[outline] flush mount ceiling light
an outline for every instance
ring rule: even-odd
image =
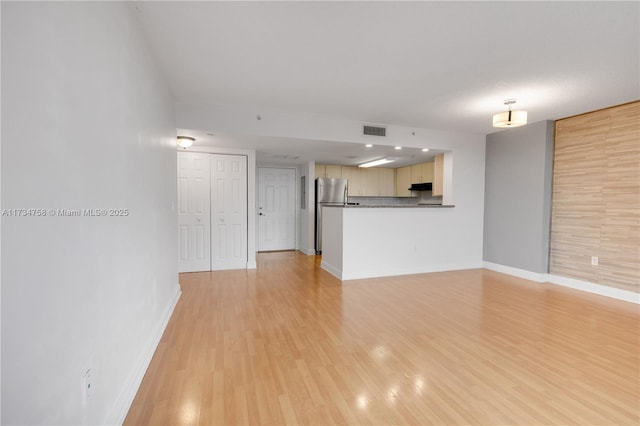
[[[400,150],[403,148],[400,146],[395,146],[394,149],[396,150]]]
[[[381,158],[383,159],[380,159],[364,163],[359,165],[358,167],[366,168],[380,165],[390,163],[394,161],[386,158]]]
[[[373,147],[373,144],[369,144],[371,143],[367,144],[366,143],[365,147],[369,148]]]
[[[429,150],[429,148],[424,148],[423,147],[422,152],[428,152]]]
[[[177,145],[185,149],[189,147],[195,142],[195,138],[186,136],[178,136],[177,139]]]
[[[504,104],[508,106],[508,111],[507,111],[493,115],[493,127],[502,128],[518,127],[527,124],[527,111],[511,111],[511,105],[515,104],[516,100],[514,99],[508,99],[504,101]]]

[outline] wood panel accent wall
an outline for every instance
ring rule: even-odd
[[[598,284],[640,293],[640,101],[630,103],[556,121],[552,205],[550,268],[552,274],[578,279]],[[591,264],[592,256],[599,257],[597,267]]]

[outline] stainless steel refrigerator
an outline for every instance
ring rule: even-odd
[[[315,182],[315,198],[316,202],[315,215],[315,246],[316,254],[322,253],[322,207],[328,205],[346,205],[348,194],[348,182],[346,179],[324,178],[317,178]]]

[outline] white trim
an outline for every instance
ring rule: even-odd
[[[178,283],[175,293],[167,305],[161,317],[161,320],[152,336],[151,344],[147,349],[143,356],[134,366],[133,372],[128,377],[108,417],[106,424],[113,425],[122,425],[140,386],[152,359],[179,299],[181,295],[180,285]]]
[[[315,249],[309,249],[299,248],[298,250],[304,254],[309,256],[317,254],[315,252]]]
[[[326,264],[323,260],[321,267],[330,273],[343,281],[372,278],[409,275],[460,270],[478,269],[482,268],[481,262],[471,262],[455,263],[435,265],[422,266],[414,268],[402,269],[385,269],[361,271],[357,273],[350,273],[339,270],[331,265]]]
[[[342,278],[343,274],[341,270],[329,264],[323,260],[322,262],[321,260],[321,268],[328,272],[332,275],[341,280],[344,278]]]
[[[633,292],[593,283],[557,275],[549,274],[549,282],[553,284],[559,285],[583,291],[617,299],[637,304],[640,304],[640,293]]]
[[[640,294],[633,292],[571,278],[557,275],[542,273],[537,273],[507,266],[483,261],[483,268],[540,283],[548,283],[558,285],[608,297],[633,303],[640,304]]]
[[[533,281],[540,283],[548,282],[549,275],[546,273],[538,273],[526,270],[511,267],[499,264],[496,264],[491,262],[483,261],[483,268],[506,274]]]

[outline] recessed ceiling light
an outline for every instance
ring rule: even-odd
[[[364,145],[368,148],[371,148],[373,145],[369,143],[369,144]]]
[[[400,146],[395,146],[396,151],[397,150],[401,150],[403,148]]]
[[[423,147],[422,152],[428,152],[429,150],[429,148],[424,148]]]

